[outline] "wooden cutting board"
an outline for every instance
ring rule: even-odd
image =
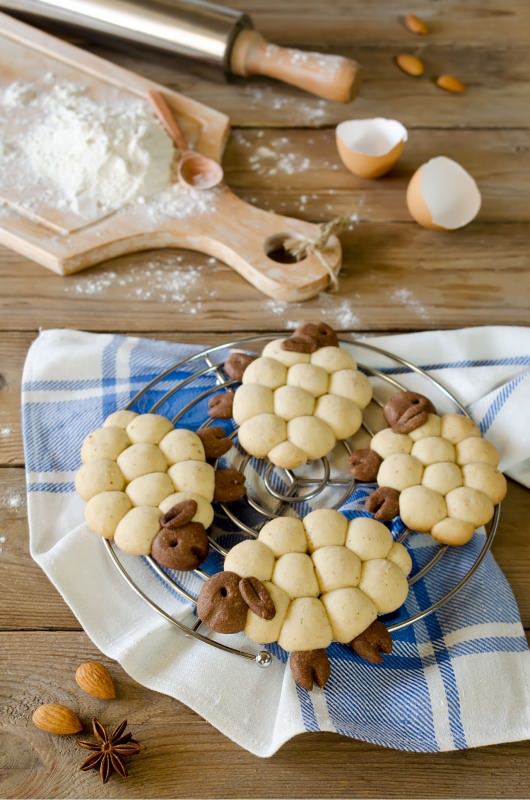
[[[103,260],[142,250],[165,247],[178,247],[196,250],[221,259],[264,293],[274,298],[292,301],[307,299],[328,286],[329,275],[324,264],[314,254],[297,263],[282,263],[267,255],[281,253],[282,242],[288,237],[316,238],[319,229],[310,223],[260,210],[242,201],[225,184],[197,198],[201,213],[170,214],[167,209],[181,209],[183,189],[180,184],[168,184],[162,212],[152,213],[154,197],[146,204],[131,204],[107,214],[83,216],[45,202],[47,186],[41,181],[32,187],[16,188],[16,176],[5,170],[0,176],[0,243],[63,275],[78,272]],[[91,99],[106,98],[121,93],[146,99],[149,90],[156,89],[163,92],[194,149],[220,161],[229,132],[229,119],[221,113],[0,13],[0,89],[15,81],[31,82],[37,91],[44,90],[44,81],[50,77],[83,85]],[[341,267],[341,247],[334,236],[323,254],[334,273]],[[25,119],[14,110],[12,124],[23,127]],[[33,198],[30,211],[25,205],[29,191]]]

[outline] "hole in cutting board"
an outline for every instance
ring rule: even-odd
[[[306,258],[301,258],[294,255],[285,248],[285,240],[293,238],[292,235],[284,234],[277,234],[270,237],[265,241],[264,247],[265,253],[268,258],[278,263],[287,264],[291,264],[303,261]]]

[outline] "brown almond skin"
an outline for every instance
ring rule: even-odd
[[[405,17],[405,25],[409,31],[418,35],[426,35],[429,33],[429,29],[427,25],[424,20],[413,14],[410,14]]]
[[[396,64],[402,71],[411,76],[416,77],[423,75],[425,67],[422,61],[416,56],[409,54],[401,54],[396,57]]]
[[[116,695],[115,687],[111,676],[106,667],[99,662],[96,661],[82,662],[77,669],[75,675],[76,682],[81,689],[92,696],[104,700],[114,699]]]
[[[446,91],[453,93],[463,93],[466,88],[464,83],[459,79],[455,76],[448,74],[443,74],[438,77],[436,81],[436,85],[440,88]]]
[[[57,735],[71,735],[79,732],[83,730],[83,725],[75,713],[67,707],[61,704],[52,703],[40,705],[33,713],[32,720],[34,725],[41,730],[50,733]]]

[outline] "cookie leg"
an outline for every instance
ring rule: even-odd
[[[353,651],[362,658],[372,663],[379,663],[383,661],[381,653],[388,654],[392,651],[393,642],[390,634],[381,621],[375,620],[367,629],[349,644]]]
[[[349,460],[351,467],[351,473],[356,480],[363,482],[374,482],[377,478],[378,471],[383,459],[374,450],[368,449],[359,449],[352,453]]]
[[[307,651],[296,651],[291,653],[290,658],[290,666],[295,682],[304,689],[311,691],[315,682],[321,689],[326,685],[330,675],[330,664],[326,649],[318,649]]]
[[[367,498],[365,505],[366,510],[373,514],[375,520],[391,520],[399,514],[399,492],[393,488],[385,487],[380,487]]]
[[[245,486],[245,478],[243,474],[237,470],[229,468],[227,469],[218,469],[215,473],[215,481],[214,500],[221,502],[233,502],[240,499],[245,496],[246,491]]]

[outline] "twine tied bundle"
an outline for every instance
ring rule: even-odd
[[[340,216],[318,226],[318,234],[315,239],[301,238],[287,238],[284,243],[284,248],[298,260],[301,260],[313,253],[320,261],[325,268],[329,275],[330,280],[329,291],[335,291],[339,286],[338,276],[334,271],[323,253],[331,236],[336,235],[343,231],[348,220],[347,216]]]

